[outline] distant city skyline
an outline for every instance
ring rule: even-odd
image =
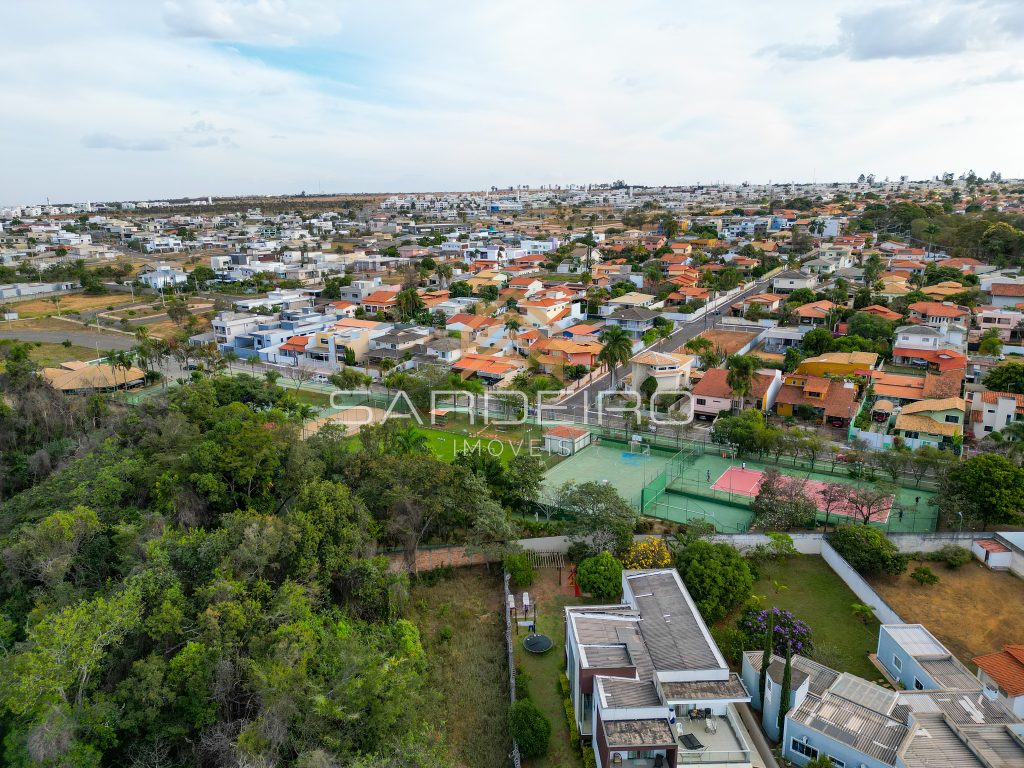
[[[949,0],[937,2],[739,2],[692,8],[664,0],[634,2],[490,2],[485,4],[388,2],[358,8],[324,0],[180,0],[146,3],[13,2],[4,7],[6,39],[0,55],[5,81],[0,107],[0,143],[4,149],[0,204],[306,193],[485,191],[495,184],[564,184],[621,178],[635,185],[851,181],[861,173],[923,180],[945,171],[1024,177],[1018,134],[1024,114],[1024,4],[1001,0]]]

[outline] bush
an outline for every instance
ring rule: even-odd
[[[973,556],[970,550],[966,548],[952,544],[947,544],[932,554],[930,559],[939,562],[943,562],[949,568],[954,570],[959,568],[971,561]]]
[[[530,698],[529,688],[530,676],[525,670],[517,666],[515,675],[516,691],[516,695],[517,699],[521,699]]]
[[[536,757],[547,753],[551,732],[551,724],[537,706],[529,699],[520,699],[513,703],[509,711],[509,725],[511,734],[517,743],[522,754],[528,757]]]
[[[845,525],[839,527],[829,535],[828,540],[832,547],[857,571],[863,575],[876,575],[880,574],[899,575],[906,571],[909,558],[899,552],[896,546],[879,530],[867,525]]]
[[[570,695],[570,689],[568,679],[565,673],[561,673],[559,677],[559,687],[563,698],[568,698]]]
[[[773,649],[776,654],[785,657],[787,650],[797,654],[809,655],[813,649],[812,635],[809,626],[791,612],[774,607],[769,609],[758,609],[752,608],[745,611],[737,622],[738,629],[745,634],[747,648],[764,647],[764,637],[768,627],[769,615],[774,626],[773,639]]]
[[[583,764],[584,768],[596,768],[596,757],[593,749],[589,747],[585,747],[583,750]]]
[[[741,629],[725,626],[727,627],[711,627],[711,634],[727,661],[734,664],[739,664],[742,658],[742,653],[747,647],[748,640],[746,634]]]
[[[938,583],[939,577],[929,568],[925,566],[921,566],[914,569],[910,575],[920,586],[930,586]]]
[[[574,751],[578,751],[580,747],[580,735],[573,705],[570,698],[563,698],[563,707],[566,715],[569,732],[570,743]]]
[[[669,550],[663,539],[655,537],[649,537],[632,543],[622,558],[622,565],[628,569],[640,569],[663,568],[670,564],[671,558]]]
[[[621,585],[622,565],[610,552],[603,552],[585,560],[577,567],[576,580],[580,589],[599,599],[615,599],[621,594]]]
[[[453,628],[449,625],[445,625],[440,628],[438,635],[439,640],[443,642],[447,642],[451,640],[453,636]]]
[[[736,549],[725,543],[715,543],[705,540],[697,540],[676,551],[676,566],[701,615],[708,624],[713,624],[723,618],[733,609],[749,599],[753,583],[753,577],[748,564]]]
[[[510,574],[512,585],[521,588],[530,586],[533,582],[535,577],[534,569],[526,552],[522,551],[508,553],[504,559],[504,568]]]
[[[583,541],[578,541],[569,545],[566,555],[568,560],[572,563],[579,564],[584,560],[597,554],[587,542]]]

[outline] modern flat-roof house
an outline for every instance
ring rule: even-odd
[[[598,767],[625,766],[727,765],[739,768],[751,765],[751,742],[735,706],[750,701],[750,694],[737,674],[731,673],[675,568],[652,570],[626,570],[622,574],[623,598],[619,605],[565,607],[566,657],[571,699],[582,738],[592,743]]]
[[[780,735],[777,726],[784,660],[774,654],[769,666],[763,707],[758,690],[762,651],[745,651],[741,678],[761,712],[766,731],[780,741],[782,757],[799,765],[827,755],[835,768],[1015,768],[1024,764],[1024,725],[921,625],[882,625],[879,635],[876,657],[892,681],[902,686],[902,690],[887,689],[848,673],[841,673],[799,655],[792,657],[791,698]]]

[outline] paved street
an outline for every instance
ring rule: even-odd
[[[654,343],[648,349],[664,352],[672,352],[703,331],[713,326],[716,321],[734,305],[750,295],[765,291],[769,281],[764,279],[754,283],[751,287],[738,294],[716,311],[708,316],[700,318],[692,322],[679,325],[669,337]],[[610,388],[610,377],[607,373],[572,395],[560,404],[577,419],[582,419],[586,410],[591,418],[596,417],[597,413],[596,403],[599,393]],[[625,374],[625,366],[620,366],[619,371],[620,375]]]

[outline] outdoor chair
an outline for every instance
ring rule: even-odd
[[[679,738],[684,747],[689,750],[702,750],[706,748],[704,744],[693,734],[684,734]]]
[[[654,764],[654,768],[663,768],[664,764],[664,755],[658,754],[655,758]]]

